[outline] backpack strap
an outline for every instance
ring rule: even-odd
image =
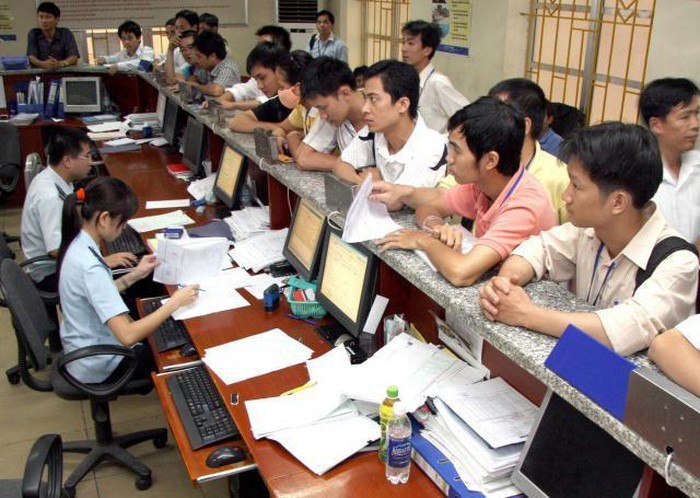
[[[313,34],[310,40],[309,45],[309,49],[312,50],[313,50],[318,34]]]
[[[649,258],[646,269],[639,268],[635,278],[635,292],[653,273],[660,263],[664,261],[667,257],[676,252],[682,250],[687,250],[698,256],[697,248],[692,244],[684,239],[676,236],[672,236],[657,242],[652,251]]]

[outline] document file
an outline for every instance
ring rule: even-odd
[[[163,229],[167,227],[180,226],[192,224],[196,222],[188,216],[181,210],[163,214],[131,219],[127,223],[138,232],[141,233]]]
[[[229,241],[224,238],[215,238],[192,238],[175,240],[163,239],[159,241],[156,252],[157,258],[160,264],[155,268],[153,280],[157,282],[172,285],[200,283],[217,277],[226,257],[226,252],[229,246]]]
[[[238,242],[229,254],[238,265],[247,269],[251,269],[256,273],[273,263],[279,262],[284,260],[283,251],[284,244],[287,236],[288,228],[280,230],[268,231],[262,234],[249,238],[242,242]]]
[[[342,237],[344,241],[351,243],[362,242],[383,237],[390,232],[400,229],[402,227],[390,217],[386,205],[380,202],[368,200],[372,189],[372,176],[368,175],[357,192],[347,214]]]

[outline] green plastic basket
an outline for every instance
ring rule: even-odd
[[[300,317],[305,318],[313,317],[316,318],[322,318],[328,313],[321,305],[321,304],[315,301],[297,301],[292,298],[294,291],[301,289],[310,289],[317,290],[316,284],[308,282],[298,277],[293,277],[288,280],[288,285],[285,296],[290,305],[292,313]]]

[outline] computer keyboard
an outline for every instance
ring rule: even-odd
[[[113,241],[106,244],[107,253],[112,254],[122,252],[129,252],[139,257],[143,256],[149,252],[139,233],[127,224],[122,231],[122,233]]]
[[[180,371],[167,378],[166,382],[170,390],[175,405],[186,431],[193,450],[239,436],[240,434],[204,366],[197,366],[193,368]]]
[[[182,322],[169,317],[165,322],[162,323],[154,333],[153,336],[158,352],[161,352],[180,347],[190,342],[189,334]],[[147,315],[151,313],[162,306],[161,301],[161,297],[142,301],[143,309]]]
[[[316,326],[315,329],[319,335],[329,343],[332,347],[336,347],[336,341],[343,335],[349,335],[348,331],[341,325],[337,323],[333,324]],[[364,362],[367,358],[367,354],[361,346],[357,338],[352,337],[349,339],[342,342],[350,358],[352,364],[358,364]]]

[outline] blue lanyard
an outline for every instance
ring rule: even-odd
[[[111,270],[104,260],[101,255],[96,252],[93,247],[88,247],[89,250],[106,269],[111,272]]]
[[[519,184],[525,172],[525,168],[522,168],[520,173],[513,184],[508,191],[502,201],[499,207],[499,212],[501,211],[504,205],[511,195],[512,195]]]
[[[426,79],[423,85],[419,90],[419,101],[420,103],[420,98],[431,77],[435,72],[436,70],[433,68],[426,78]]]
[[[602,283],[594,300],[592,304],[590,301],[590,295],[592,290],[592,286],[597,272],[598,263],[599,263],[603,248],[603,244],[602,241],[597,252],[595,260],[594,267],[588,289],[586,301],[593,306],[596,307],[599,300],[602,292],[609,278],[616,267],[615,263],[612,262],[607,271],[605,275]]]

